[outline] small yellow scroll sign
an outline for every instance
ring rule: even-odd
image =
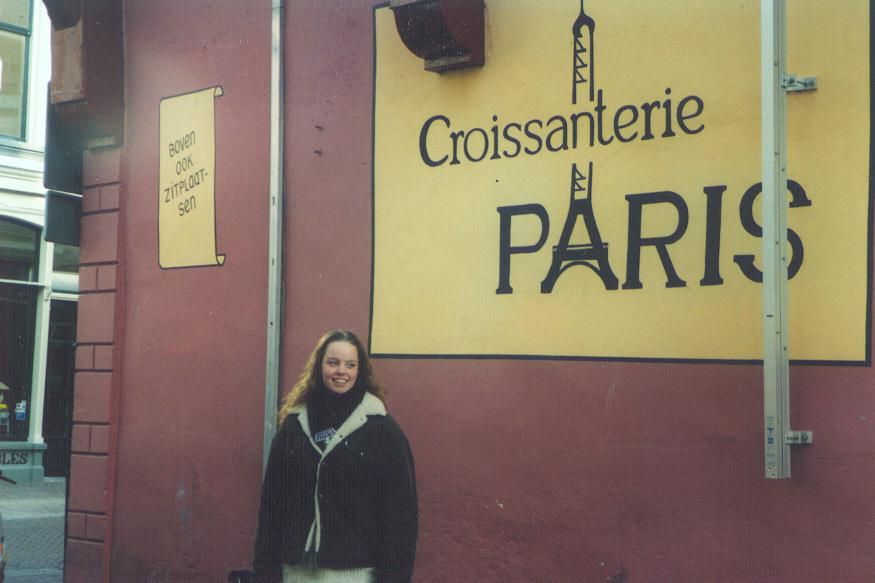
[[[198,91],[162,99],[159,108],[159,140],[158,231],[159,265],[163,268],[177,268],[222,265],[226,255],[216,253],[215,170],[215,98],[223,94],[222,87],[216,86]]]

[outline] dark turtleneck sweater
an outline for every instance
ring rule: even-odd
[[[358,380],[347,393],[339,394],[332,392],[319,382],[307,400],[307,412],[311,434],[318,445],[323,449],[327,441],[340,427],[362,400],[365,392],[365,384]]]

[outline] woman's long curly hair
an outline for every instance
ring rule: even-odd
[[[386,392],[374,377],[372,365],[366,350],[361,342],[352,332],[345,330],[335,330],[327,333],[319,339],[296,383],[283,401],[277,417],[277,427],[280,427],[286,418],[293,409],[305,403],[311,392],[319,388],[323,388],[321,369],[323,359],[328,346],[331,342],[342,341],[347,342],[356,347],[358,359],[358,372],[356,384],[364,383],[366,391],[371,393],[385,403]]]

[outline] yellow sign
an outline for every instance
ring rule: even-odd
[[[218,86],[195,92],[162,99],[159,108],[160,179],[158,193],[159,263],[162,268],[171,268],[222,265],[226,257],[216,253],[215,178],[215,130],[214,99],[224,93]]]
[[[443,74],[430,73],[400,42],[389,7],[375,9],[374,182],[374,250],[371,349],[375,355],[547,357],[740,361],[761,359],[760,76],[759,3],[638,0],[620,6],[609,0],[568,1],[496,1],[487,3],[486,62],[484,67]],[[790,355],[794,361],[866,362],[868,353],[870,178],[870,8],[868,0],[833,2],[801,0],[788,4],[788,52],[791,72],[819,78],[817,91],[789,94],[789,151]]]

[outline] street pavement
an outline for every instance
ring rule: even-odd
[[[42,483],[29,484],[21,483],[14,485],[0,481],[0,509],[9,557],[6,573],[6,583],[63,583],[63,544],[66,480],[62,478],[48,478]]]

